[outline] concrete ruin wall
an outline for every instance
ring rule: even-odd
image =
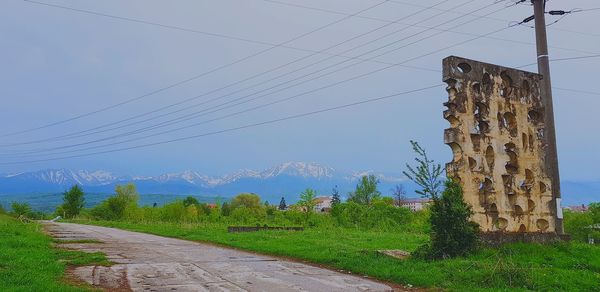
[[[447,174],[460,182],[463,188],[465,201],[472,206],[474,213],[472,220],[480,224],[482,232],[555,232],[555,224],[551,180],[545,171],[544,162],[545,152],[543,115],[544,110],[540,100],[540,75],[532,73],[456,57],[449,57],[443,60],[443,76],[449,97],[443,117],[450,122],[450,128],[445,130],[444,137],[445,143],[451,147],[454,160],[446,165]]]

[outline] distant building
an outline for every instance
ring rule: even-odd
[[[574,212],[586,212],[588,211],[588,207],[583,204],[579,206],[571,206],[565,207],[563,208],[571,211]]]
[[[314,208],[315,212],[331,212],[332,198],[331,196],[321,196],[323,197],[318,197],[314,199],[315,204]]]
[[[401,201],[399,204],[399,206],[408,208],[412,211],[417,211],[421,210],[432,202],[430,199],[408,199]]]
[[[216,209],[217,207],[218,206],[214,203],[209,203],[208,205],[207,203],[207,207],[210,209]]]

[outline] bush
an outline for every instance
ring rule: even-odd
[[[30,217],[32,210],[29,204],[27,203],[12,202],[11,206],[12,212],[12,214],[16,217],[24,216],[26,217]]]
[[[339,225],[345,227],[352,227],[370,230],[371,229],[386,231],[392,231],[402,227],[411,221],[412,215],[408,209],[396,207],[388,204],[383,201],[379,201],[369,205],[363,205],[353,202],[341,203],[333,207],[331,214]]]
[[[241,207],[252,208],[260,208],[261,206],[260,202],[261,200],[259,196],[255,194],[249,193],[242,193],[233,198],[230,204],[231,208],[234,209]]]
[[[0,214],[6,214],[6,210],[4,208],[2,204],[0,204]]]
[[[461,185],[451,179],[445,182],[445,189],[440,198],[434,200],[431,210],[431,225],[432,231],[430,247],[425,247],[418,252],[428,254],[428,258],[449,258],[459,256],[463,256],[473,252],[477,248],[479,228],[477,224],[468,220],[473,214],[470,206],[464,202]]]
[[[123,186],[116,186],[114,195],[108,198],[95,207],[91,211],[91,215],[97,219],[110,220],[119,220],[124,218],[126,210],[137,209],[137,202],[139,198],[139,195],[136,190],[135,185],[131,184]]]

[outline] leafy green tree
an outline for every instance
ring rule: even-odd
[[[221,215],[224,216],[229,216],[231,214],[232,210],[231,204],[227,202],[225,202],[222,204],[221,211]]]
[[[193,205],[197,206],[198,205],[200,204],[198,200],[194,197],[191,196],[187,196],[183,201],[184,206],[187,207]]]
[[[6,214],[6,210],[4,208],[2,204],[0,204],[0,214]]]
[[[356,190],[349,194],[349,198],[348,201],[354,202],[358,204],[367,205],[371,204],[373,200],[381,197],[381,193],[377,189],[377,185],[379,182],[377,178],[373,175],[363,176],[360,183],[356,185]]]
[[[282,197],[280,201],[278,209],[282,211],[287,209],[287,205],[284,197]]]
[[[136,188],[135,184],[131,183],[124,185],[117,185],[115,189],[115,194],[116,196],[121,198],[121,199],[129,204],[137,206],[138,201],[139,199],[139,195]]]
[[[410,140],[414,152],[419,156],[415,158],[418,165],[414,168],[408,164],[406,164],[408,171],[402,171],[406,176],[421,187],[423,189],[415,191],[419,194],[424,197],[432,199],[437,199],[441,191],[442,181],[440,178],[443,173],[443,170],[440,164],[436,164],[434,161],[429,159],[425,150],[417,142]]]
[[[82,190],[78,185],[73,185],[70,190],[63,193],[63,197],[62,212],[63,216],[67,218],[72,218],[78,215],[84,206],[84,194]]]
[[[260,203],[261,199],[260,198],[257,194],[249,193],[242,193],[233,198],[231,202],[231,209],[235,209],[239,207],[244,207],[252,209],[253,208],[260,208]]]
[[[431,216],[430,218],[432,231],[431,238],[431,245],[428,253],[430,258],[449,258],[459,256],[463,256],[473,252],[477,248],[479,228],[478,225],[469,220],[473,213],[470,205],[464,202],[462,188],[459,183],[449,179],[445,184],[445,189],[440,198],[435,198],[431,210]]]
[[[307,222],[310,216],[310,215],[313,211],[316,204],[315,200],[316,196],[316,192],[312,189],[308,188],[300,194],[300,199],[298,203],[298,205],[302,207],[305,214],[305,218]]]
[[[139,195],[134,184],[129,184],[125,185],[117,185],[115,188],[115,194],[111,196],[92,209],[91,213],[93,217],[108,220],[118,220],[123,218],[127,209],[136,209],[139,197]]]
[[[332,190],[332,199],[331,204],[332,208],[333,208],[341,202],[339,192],[336,185]]]
[[[25,216],[25,217],[29,216],[32,212],[32,210],[29,204],[27,203],[12,202],[11,206],[12,212],[12,214],[16,217]]]

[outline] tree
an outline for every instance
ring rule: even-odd
[[[11,206],[12,212],[15,217],[26,216],[30,215],[31,212],[32,214],[32,210],[29,204],[27,203],[12,202]]]
[[[284,197],[282,197],[280,202],[279,205],[278,209],[282,211],[287,209],[287,205]]]
[[[184,206],[187,207],[193,205],[197,206],[198,205],[200,204],[198,200],[194,197],[191,196],[187,196],[183,201]]]
[[[348,201],[354,202],[358,204],[367,205],[372,203],[373,199],[377,199],[381,197],[381,193],[377,189],[377,185],[379,182],[377,178],[373,175],[363,176],[361,179],[361,183],[357,184],[355,192],[350,193]]]
[[[304,212],[306,216],[306,220],[307,222],[316,204],[315,200],[316,196],[316,192],[313,190],[309,188],[308,188],[300,194],[300,199],[298,203],[298,205],[302,207]]]
[[[230,205],[232,209],[235,209],[239,207],[244,207],[252,209],[260,208],[260,198],[258,195],[251,193],[242,193],[233,198]]]
[[[4,208],[2,204],[0,204],[0,214],[6,214],[6,210]]]
[[[128,203],[128,204],[137,205],[139,199],[139,195],[136,188],[135,184],[131,183],[124,185],[117,185],[115,189],[115,195],[120,198],[124,201]]]
[[[337,184],[332,190],[332,195],[331,206],[332,208],[339,204],[341,202],[338,189],[337,188]]]
[[[395,200],[395,204],[398,206],[402,206],[402,205],[406,200],[406,192],[403,185],[401,183],[393,188],[392,189],[392,193]]]
[[[135,185],[130,183],[126,185],[117,185],[115,188],[115,194],[111,196],[93,208],[91,211],[92,216],[107,220],[117,220],[123,218],[127,209],[136,209],[139,197]]]
[[[417,142],[410,140],[414,152],[419,156],[415,158],[418,165],[414,168],[408,164],[406,164],[408,171],[403,171],[404,174],[423,189],[415,191],[422,196],[428,198],[435,200],[439,197],[440,189],[443,182],[440,180],[443,170],[440,164],[436,164],[434,161],[429,159],[424,148],[422,148]]]
[[[84,206],[84,194],[81,188],[77,185],[73,185],[70,190],[63,193],[63,199],[62,210],[64,218],[72,218],[78,215]]]
[[[477,224],[469,220],[473,213],[470,206],[464,202],[462,188],[459,183],[449,179],[445,184],[445,189],[440,198],[435,199],[431,209],[431,216],[430,218],[432,231],[431,238],[431,246],[429,250],[429,256],[433,258],[448,258],[467,255],[476,249],[478,242],[478,238],[479,228]]]
[[[221,214],[223,216],[229,216],[231,213],[232,209],[231,205],[227,202],[222,203]]]

